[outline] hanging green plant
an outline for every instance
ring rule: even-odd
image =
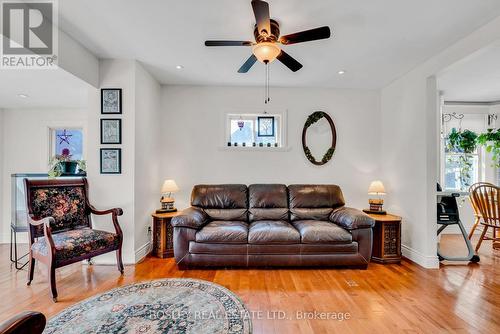
[[[487,152],[492,154],[492,160],[494,161],[493,166],[500,167],[500,129],[495,130],[493,129],[488,129],[486,133],[483,133],[478,136],[477,141],[478,145],[484,146]]]
[[[448,137],[448,146],[449,150],[459,153],[472,154],[476,150],[477,146],[477,141],[478,136],[475,132],[468,130],[458,131],[453,127]]]
[[[475,151],[477,147],[478,143],[478,136],[475,132],[468,130],[457,130],[453,127],[448,136],[448,150],[457,153],[462,153],[459,155],[460,173],[460,182],[462,186],[462,190],[466,190],[470,186],[471,172],[473,165],[473,157],[472,155]]]

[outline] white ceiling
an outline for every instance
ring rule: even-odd
[[[0,70],[0,108],[29,108],[52,107],[83,107],[87,105],[87,98],[88,86],[84,81],[61,69],[38,69],[36,70]],[[22,98],[17,95],[26,94],[28,98]]]
[[[447,69],[443,73],[438,76],[438,88],[443,91],[445,100],[452,101],[485,102],[500,101],[500,41],[491,46],[479,51]]]
[[[271,84],[275,86],[301,86],[375,89],[382,87],[500,14],[500,0],[376,0],[269,0],[271,16],[279,21],[282,35],[324,25],[330,25],[334,38],[285,47],[287,52],[303,64],[305,68],[294,74],[277,62],[271,65]],[[142,62],[161,83],[168,84],[231,85],[263,85],[265,68],[259,63],[246,74],[238,74],[237,70],[250,54],[249,47],[230,47],[208,48],[203,45],[205,39],[252,39],[254,20],[250,0],[176,0],[134,0],[59,0],[60,27],[101,58],[115,58],[136,59]],[[184,70],[175,70],[177,63],[184,66]],[[344,69],[347,73],[341,77],[336,73]]]

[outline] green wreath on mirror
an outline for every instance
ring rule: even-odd
[[[302,136],[302,142],[304,153],[307,159],[312,163],[316,165],[323,165],[330,161],[335,151],[336,145],[336,131],[335,126],[331,117],[326,113],[322,111],[317,111],[309,115],[304,125]],[[332,137],[332,141],[331,145],[323,156],[321,160],[319,161],[313,156],[308,146],[307,147],[306,137],[308,128],[313,124],[317,122],[324,117],[328,121],[331,131]]]

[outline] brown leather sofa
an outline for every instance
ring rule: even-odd
[[[225,185],[196,185],[192,191],[191,206],[172,219],[174,230],[174,255],[179,268],[202,267],[313,266],[352,266],[365,269],[371,257],[373,219],[359,210],[346,207],[341,189],[335,185],[297,185],[263,184],[245,185],[227,184]]]

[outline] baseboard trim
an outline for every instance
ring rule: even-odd
[[[143,260],[151,251],[152,244],[150,241],[148,242],[135,251],[135,262],[137,263]]]
[[[401,246],[403,256],[413,262],[427,269],[439,269],[439,260],[437,256],[427,256],[406,245]]]

